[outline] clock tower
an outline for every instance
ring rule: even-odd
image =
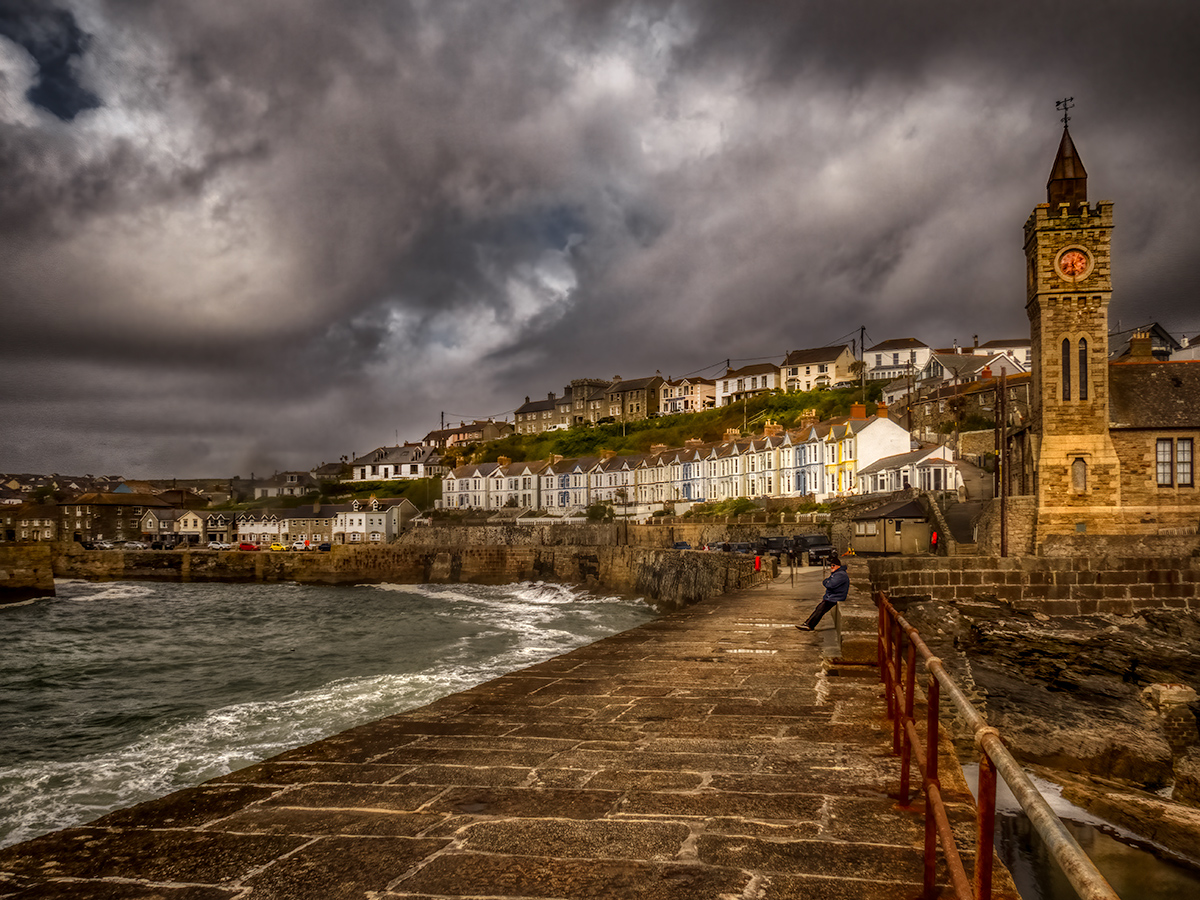
[[[1120,466],[1109,434],[1108,311],[1111,298],[1111,245],[1113,203],[1106,201],[1088,204],[1087,173],[1065,126],[1047,185],[1047,202],[1037,206],[1024,226],[1024,246],[1027,263],[1027,313],[1030,321],[1032,350],[1031,433],[1037,508],[1036,541],[1048,534],[1101,530],[1120,504]]]

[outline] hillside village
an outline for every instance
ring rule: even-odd
[[[1006,391],[1009,429],[1020,429],[1029,419],[1031,345],[1028,339],[999,340],[935,350],[912,337],[884,341],[856,354],[851,344],[791,351],[779,363],[730,368],[719,378],[576,379],[543,400],[524,399],[511,421],[477,421],[431,431],[419,441],[380,447],[355,458],[265,477],[191,483],[138,481],[112,476],[5,475],[0,480],[0,541],[134,542],[158,547],[219,545],[306,546],[387,542],[420,517],[471,512],[515,519],[550,516],[564,520],[598,513],[638,520],[743,498],[795,507],[912,489],[976,499],[991,497],[996,397],[1002,383]],[[521,444],[587,432],[593,453],[515,459]],[[713,411],[742,409],[744,422],[706,440],[699,432],[671,447],[656,436],[684,431]],[[1200,342],[1176,339],[1153,323],[1130,332],[1149,336],[1154,360],[1196,359]],[[606,436],[635,426],[650,444],[643,452],[623,452],[604,446]],[[1114,360],[1139,352],[1135,341],[1109,335]],[[767,397],[789,400],[781,416],[763,408]],[[373,493],[336,503],[329,497],[362,488]],[[423,496],[402,497],[406,484],[424,484]],[[820,417],[819,406],[849,411]]]

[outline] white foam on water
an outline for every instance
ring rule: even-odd
[[[372,591],[399,591],[438,601],[433,605],[435,618],[444,618],[455,633],[465,627],[468,632],[433,664],[415,672],[377,674],[341,679],[279,698],[229,704],[186,719],[160,720],[113,749],[64,758],[47,753],[40,758],[5,767],[0,760],[0,847],[56,829],[81,824],[108,812],[196,784],[357,725],[412,708],[550,658],[613,632],[614,620],[601,629],[602,618],[586,608],[608,603],[631,607],[628,598],[596,598],[572,587],[532,583],[518,586],[428,585],[372,585]],[[60,581],[60,601],[127,601],[133,605],[129,615],[138,616],[137,604],[190,599],[196,603],[197,589],[148,583]],[[276,585],[234,593],[251,605],[262,594],[303,598],[304,586]],[[364,602],[364,595],[346,594],[346,603]],[[428,616],[430,603],[424,602],[421,613]],[[636,624],[637,616],[616,619]]]
[[[56,582],[56,594],[61,599],[77,602],[96,602],[129,599],[139,599],[153,596],[157,592],[152,584],[133,582],[90,582],[79,580],[63,580]]]
[[[130,744],[117,750],[68,761],[36,761],[0,769],[0,809],[4,810],[4,828],[0,829],[0,847],[50,831],[86,822],[112,810],[129,806],[213,778],[357,725],[421,705],[495,677],[492,666],[450,668],[416,675],[387,675],[338,681],[274,702],[249,702],[214,710],[201,717],[151,731]]]

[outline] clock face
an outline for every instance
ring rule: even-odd
[[[1084,276],[1088,271],[1090,264],[1090,259],[1084,251],[1077,249],[1069,249],[1060,256],[1057,263],[1060,274],[1064,277],[1072,280]]]

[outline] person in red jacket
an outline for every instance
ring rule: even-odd
[[[824,579],[823,584],[825,591],[823,598],[805,623],[795,626],[802,631],[812,631],[824,615],[841,601],[847,598],[849,587],[849,578],[845,567],[840,561],[839,557],[835,555],[830,558],[831,569],[830,575]]]

